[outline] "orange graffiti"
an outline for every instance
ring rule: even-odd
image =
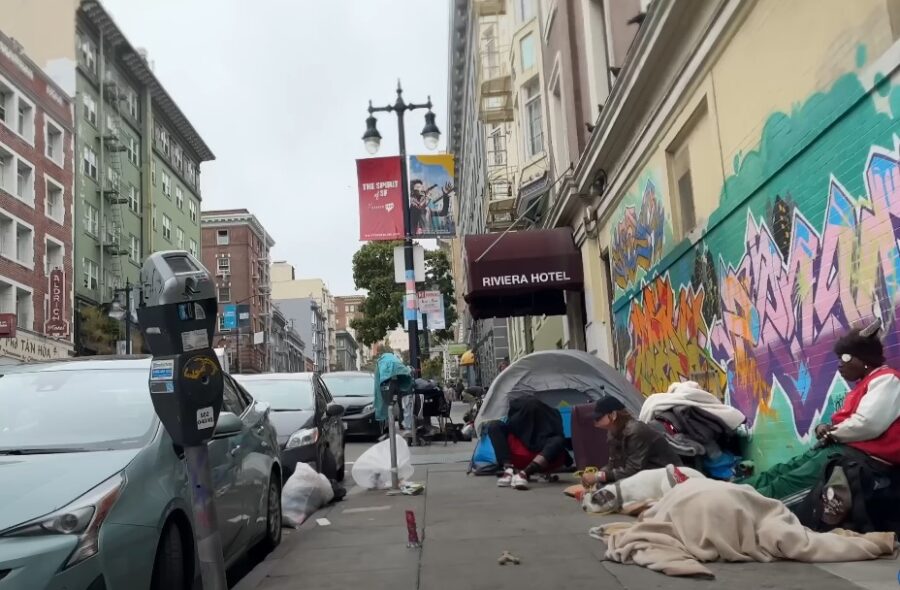
[[[680,290],[677,303],[668,277],[662,277],[643,287],[641,300],[631,302],[630,323],[632,331],[632,346],[626,358],[627,376],[644,395],[666,391],[671,384],[683,380],[697,381],[704,389],[723,399],[727,384],[727,379],[722,367],[711,358],[707,349],[708,328],[702,314],[704,292],[702,288],[696,291],[690,285]]]

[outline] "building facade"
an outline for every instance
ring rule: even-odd
[[[363,317],[362,306],[365,301],[365,296],[361,295],[354,295],[350,296],[338,296],[334,297],[335,311],[335,327],[336,331],[349,331],[355,335],[354,331],[350,324],[352,320]]]
[[[323,320],[323,332],[321,344],[324,363],[316,365],[322,371],[336,370],[336,312],[335,299],[322,279],[297,279],[294,267],[285,261],[277,261],[272,265],[273,291],[273,298],[278,302],[310,298],[316,301]],[[319,353],[314,348],[314,358],[318,359]]]
[[[256,217],[245,209],[202,211],[201,255],[203,263],[215,277],[219,304],[219,323],[215,340],[227,343],[228,353],[236,359],[230,363],[237,373],[259,373],[268,371],[272,360],[273,348],[270,341],[272,329],[272,287],[270,277],[270,251],[275,242]],[[224,308],[229,305],[237,305],[239,330],[225,326]]]
[[[292,324],[302,340],[305,344],[304,350],[306,371],[327,372],[326,354],[327,350],[326,341],[326,323],[327,317],[319,301],[310,297],[275,299],[275,304],[287,320]]]
[[[359,349],[360,348],[353,335],[349,332],[345,330],[338,330],[336,336],[336,356],[335,370],[340,371],[353,371],[358,370],[360,366]]]
[[[276,373],[290,373],[306,371],[305,354],[305,345],[299,333],[294,329],[293,322],[286,317],[277,306],[273,306],[271,328],[269,341],[270,351],[270,358],[269,371]]]
[[[0,342],[0,356],[11,361],[38,360],[68,356],[72,353],[73,321],[73,240],[74,132],[71,99],[25,54],[21,45],[0,32],[0,313],[16,315],[17,337]],[[35,354],[27,354],[32,347]]]
[[[184,249],[199,254],[201,198],[199,180],[200,163],[214,159],[212,152],[156,77],[145,51],[134,47],[98,0],[50,0],[41,3],[25,2],[4,14],[4,26],[9,34],[17,39],[68,95],[75,97],[74,261],[76,324],[85,316],[80,310],[109,303],[127,285],[138,285],[140,266],[146,255],[157,250]],[[99,349],[76,336],[81,353],[110,352]]]

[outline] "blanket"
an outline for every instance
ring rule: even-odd
[[[666,393],[659,393],[651,395],[643,402],[639,417],[640,421],[649,423],[655,419],[658,414],[679,406],[692,406],[711,414],[733,431],[746,421],[746,417],[737,409],[722,403],[718,398],[700,388],[698,383],[691,381],[679,383],[673,383]]]
[[[694,576],[713,577],[712,572],[700,563],[713,561],[748,562],[769,562],[782,559],[806,562],[837,562],[870,560],[894,553],[895,533],[868,533],[863,535],[847,532],[816,533],[802,526],[796,517],[779,501],[764,497],[748,486],[701,478],[691,478],[677,485],[634,523],[616,523],[591,529],[591,536],[602,538],[607,544],[606,559],[620,563],[640,565],[672,576]]]

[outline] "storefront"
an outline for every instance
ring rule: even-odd
[[[48,361],[68,358],[74,355],[74,346],[69,342],[50,338],[22,329],[17,329],[14,337],[0,337],[0,365],[8,365],[38,361]]]

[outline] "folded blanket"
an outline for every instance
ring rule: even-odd
[[[894,553],[895,533],[870,533],[863,535],[851,535],[845,532],[817,533],[803,527],[797,519],[781,502],[762,496],[751,487],[708,479],[692,478],[676,486],[634,523],[617,523],[591,529],[591,536],[602,538],[607,544],[606,557],[615,562],[640,565],[673,576],[696,576],[713,577],[713,573],[699,562],[715,561],[746,562],[769,562],[781,559],[805,562],[840,562],[869,560]]]
[[[657,393],[649,396],[643,403],[639,417],[642,422],[649,423],[660,413],[678,406],[691,406],[707,412],[719,420],[729,428],[733,430],[745,422],[746,418],[739,410],[723,403],[712,394],[701,389],[696,382],[688,381],[680,383],[673,383],[666,393]]]

